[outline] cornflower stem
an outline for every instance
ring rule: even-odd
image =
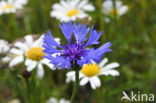
[[[76,97],[78,91],[79,83],[79,69],[78,68],[74,68],[76,69],[75,72],[75,80],[74,84],[73,91],[71,98],[70,103],[74,103],[74,101]]]

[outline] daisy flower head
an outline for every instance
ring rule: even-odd
[[[13,48],[9,51],[14,55],[14,57],[10,62],[9,66],[12,67],[22,62],[25,62],[25,64],[27,68],[26,68],[29,72],[36,68],[37,68],[37,73],[39,78],[42,78],[44,75],[43,64],[48,66],[52,69],[54,69],[52,64],[49,64],[49,60],[42,57],[46,54],[41,50],[43,50],[42,46],[43,42],[42,43],[43,36],[42,36],[38,39],[37,40],[33,40],[33,36],[32,35],[28,35],[26,36],[25,37],[25,42],[23,43],[24,42],[19,42],[15,43],[15,48]],[[58,42],[59,40],[57,37],[56,41]]]
[[[29,1],[27,0],[9,0],[5,1],[4,0],[0,1],[0,15],[3,14],[15,13],[17,10],[23,9],[23,6]]]
[[[45,103],[69,103],[71,102],[63,98],[58,101],[56,98],[52,97]]]
[[[118,18],[123,15],[128,11],[128,6],[124,5],[123,6],[123,2],[119,0],[116,0],[115,2],[116,8],[114,8],[113,4],[113,0],[105,0],[103,3],[103,11],[106,15],[111,16],[112,16],[116,15]]]
[[[8,52],[10,48],[10,46],[8,42],[4,40],[0,40],[0,54],[4,54]]]
[[[94,9],[94,6],[89,3],[88,0],[61,0],[60,3],[57,3],[52,6],[51,17],[55,17],[57,19],[61,21],[63,21],[67,22],[71,20],[75,21],[77,19],[81,19],[89,17],[91,20],[91,17],[85,12],[88,11],[94,11],[95,7]]]
[[[61,30],[67,41],[68,42],[64,45],[61,45],[56,42],[52,36],[50,32],[46,33],[45,32],[44,39],[44,46],[43,44],[44,49],[44,53],[46,54],[44,57],[50,60],[53,65],[59,68],[66,68],[70,69],[73,66],[78,65],[82,67],[83,64],[86,64],[91,63],[91,59],[92,60],[96,62],[100,62],[105,53],[109,52],[112,50],[108,47],[112,46],[110,42],[105,43],[105,44],[98,48],[88,48],[93,45],[99,44],[99,41],[98,41],[102,33],[103,32],[98,32],[91,27],[92,28],[87,27],[86,24],[81,25],[81,24],[72,23],[72,21],[71,21],[68,23],[63,22],[60,26]],[[54,48],[54,46],[58,48],[59,49]],[[87,36],[90,35],[90,37]],[[53,56],[54,55],[56,56]]]
[[[92,61],[92,64],[84,64],[82,68],[79,72],[80,85],[83,86],[87,84],[89,82],[92,88],[92,89],[96,89],[96,88],[101,86],[101,82],[99,78],[99,76],[103,75],[107,76],[111,75],[109,76],[118,76],[119,74],[120,73],[116,70],[114,70],[114,68],[119,67],[119,63],[115,62],[109,64],[105,64],[109,61],[107,60],[109,59],[105,58],[98,64],[96,64],[96,63]],[[72,81],[75,81],[75,71],[71,71],[67,73],[66,75],[67,79],[66,77],[66,83],[68,83]]]

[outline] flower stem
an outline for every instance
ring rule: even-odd
[[[29,103],[30,101],[30,86],[29,81],[30,80],[26,79],[26,83],[27,91],[26,99],[26,103]]]
[[[74,103],[74,100],[77,94],[79,85],[79,72],[78,68],[74,68],[76,69],[75,72],[75,79],[73,91],[71,98],[70,103]]]
[[[116,23],[117,21],[117,11],[118,13],[116,6],[116,0],[111,1],[113,2],[113,7],[115,11],[114,15],[114,19]]]

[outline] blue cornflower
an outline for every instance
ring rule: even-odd
[[[85,25],[87,24],[80,25],[82,24],[71,23],[73,22],[71,20],[70,22],[66,24],[64,21],[61,25],[59,25],[64,35],[67,40],[67,44],[63,45],[58,44],[54,39],[51,34],[50,32],[44,34],[44,46],[43,44],[45,54],[47,55],[43,56],[51,61],[50,63],[55,64],[53,65],[59,68],[67,68],[69,69],[72,65],[73,67],[73,63],[77,63],[75,64],[81,66],[84,64],[88,64],[92,62],[90,61],[99,62],[100,62],[105,53],[109,52],[112,50],[109,48],[111,45],[110,41],[106,43],[100,47],[96,49],[94,48],[88,48],[92,45],[95,44],[99,44],[99,41],[98,41],[102,33],[103,32],[98,32],[92,28],[94,27],[89,28]],[[90,38],[86,36],[90,34]]]

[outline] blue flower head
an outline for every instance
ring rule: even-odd
[[[74,25],[71,20],[70,22],[66,24],[64,21],[61,25],[59,25],[62,31],[62,32],[67,40],[67,44],[63,45],[58,44],[52,36],[50,32],[44,34],[44,46],[43,44],[45,54],[47,55],[43,56],[51,61],[49,62],[53,64],[57,67],[60,68],[71,68],[72,65],[73,67],[73,63],[77,63],[75,64],[81,66],[84,64],[88,64],[92,62],[90,61],[100,62],[105,53],[109,52],[112,50],[109,48],[111,45],[110,41],[106,43],[100,47],[96,49],[94,48],[88,48],[95,44],[99,44],[99,41],[98,41],[102,33],[103,32],[97,32],[97,31],[92,28],[94,27],[88,28],[85,23],[84,25],[74,23]],[[88,36],[89,34],[89,38]]]

